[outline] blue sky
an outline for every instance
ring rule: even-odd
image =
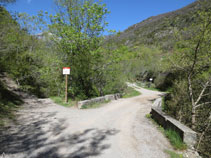
[[[108,29],[110,29],[118,31],[122,31],[126,29],[130,26],[134,24],[138,23],[145,19],[146,19],[151,16],[153,16],[171,11],[181,8],[195,1],[196,0],[103,0],[105,1],[103,2],[107,4],[107,8],[112,12],[108,15],[107,20],[109,24]],[[55,13],[56,6],[53,4],[53,0],[17,0],[16,4],[8,5],[7,8],[10,11],[25,12],[31,15],[37,14],[36,13],[40,10],[47,11],[52,14]]]

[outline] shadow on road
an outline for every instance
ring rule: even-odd
[[[87,129],[81,132],[71,133],[71,131],[67,131],[64,125],[65,120],[61,119],[54,122],[50,121],[49,117],[55,117],[56,113],[41,113],[37,114],[32,117],[28,119],[35,120],[30,123],[24,123],[11,128],[6,130],[9,132],[0,132],[0,154],[5,153],[5,155],[9,157],[22,158],[85,158],[91,156],[96,156],[101,154],[103,150],[107,149],[111,146],[105,142],[110,136],[115,135],[120,132],[115,129],[108,129],[104,130],[93,128]],[[37,115],[40,116],[38,120]]]

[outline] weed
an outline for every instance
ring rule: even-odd
[[[146,114],[146,116],[145,114],[146,118],[151,118],[151,114]]]
[[[186,144],[183,142],[181,138],[177,132],[171,129],[167,129],[166,131],[165,129],[165,134],[167,138],[168,138],[170,142],[173,146],[175,149],[183,150],[187,148]]]
[[[173,151],[167,150],[163,151],[166,153],[171,157],[169,158],[183,158],[183,155],[182,154],[178,154]]]
[[[74,101],[70,99],[69,98],[67,103],[66,104],[63,98],[61,97],[55,96],[51,96],[53,97],[50,97],[55,103],[66,107],[70,107],[76,105],[76,101]]]
[[[162,105],[161,104],[162,111],[165,111],[166,108],[165,103],[165,99],[166,98],[162,97],[162,103],[161,101]]]
[[[123,98],[128,98],[132,97],[139,96],[141,93],[137,91],[133,88],[132,87],[128,87],[125,91],[124,95],[123,93]]]

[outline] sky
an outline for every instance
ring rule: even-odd
[[[111,13],[107,16],[107,21],[109,24],[108,29],[119,31],[123,31],[134,24],[138,23],[152,16],[154,16],[171,11],[173,11],[181,8],[195,1],[196,0],[104,0],[103,2],[107,4],[107,7]],[[11,4],[6,7],[10,11],[25,12],[31,15],[35,15],[38,11],[42,10],[47,12],[53,14],[55,13],[56,7],[53,2],[53,0],[17,0],[16,4]]]

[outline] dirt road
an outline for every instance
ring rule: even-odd
[[[25,99],[25,103],[24,108],[17,113],[18,116],[17,125],[9,126],[7,131],[2,131],[0,137],[0,154],[5,152],[5,157],[14,158],[87,158],[91,157],[104,158],[163,158],[168,157],[164,152],[165,149],[171,149],[171,147],[166,139],[145,116],[150,110],[152,100],[158,97],[161,93],[142,89],[137,89],[143,94],[134,98],[116,100],[109,103],[100,108],[85,110],[80,110],[76,108],[67,108],[55,104],[49,99]]]

